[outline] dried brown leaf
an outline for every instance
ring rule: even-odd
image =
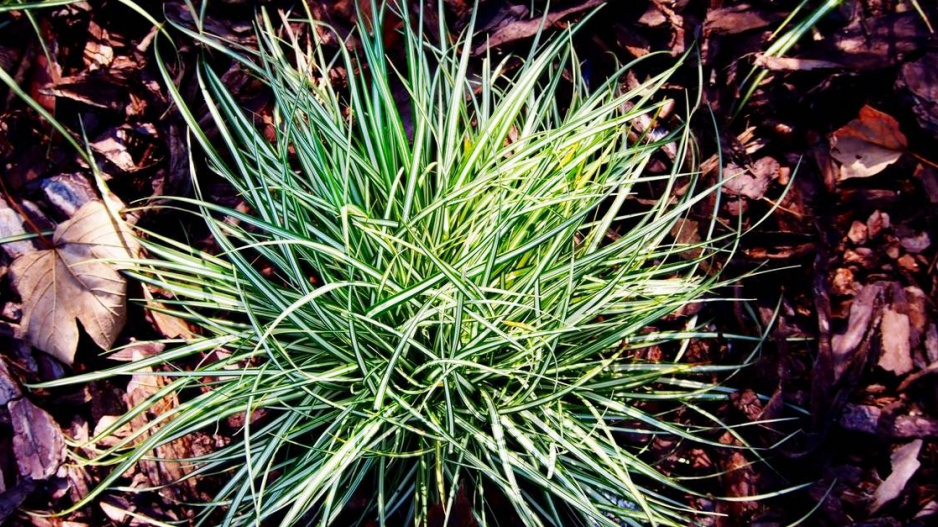
[[[843,127],[834,132],[831,138],[831,156],[842,164],[839,180],[859,177],[869,177],[877,174],[898,160],[908,147],[907,139],[900,130],[898,121],[889,115],[869,106],[864,106],[860,111],[859,116]]]
[[[161,311],[166,308],[163,304],[156,300],[149,288],[144,287],[143,292],[148,308],[146,314],[147,319],[153,324],[154,328],[167,338],[178,338],[190,339],[195,336],[190,330],[188,325],[184,320]]]
[[[476,55],[484,53],[486,49],[498,47],[505,44],[532,37],[544,28],[550,28],[560,24],[566,17],[603,5],[603,0],[587,0],[580,4],[560,11],[548,13],[545,17],[538,17],[522,20],[515,20],[505,24],[488,37],[487,42],[477,47],[472,53]]]
[[[58,225],[54,234],[51,249],[28,253],[15,260],[10,268],[13,283],[23,299],[22,337],[35,347],[52,355],[67,364],[72,364],[79,336],[76,322],[81,322],[83,328],[99,347],[107,349],[114,343],[126,320],[126,279],[116,270],[115,261],[128,259],[136,249],[131,235],[123,223],[116,225],[102,202],[92,201],[82,206],[71,219]]]
[[[753,200],[761,199],[770,187],[773,179],[778,177],[780,165],[777,161],[770,157],[762,157],[746,169],[731,163],[725,167],[726,180],[723,186],[723,191],[730,195],[736,196],[740,195]]]
[[[704,26],[704,32],[708,35],[732,35],[766,27],[773,24],[782,19],[784,15],[779,12],[770,12],[761,10],[749,4],[740,4],[731,6],[717,8],[708,10]]]

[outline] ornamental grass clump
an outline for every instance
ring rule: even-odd
[[[670,119],[670,131],[655,124],[667,102],[658,94],[678,65],[625,89],[626,64],[601,85],[587,86],[567,32],[539,40],[530,54],[495,63],[488,54],[475,59],[470,30],[455,42],[425,34],[423,13],[397,12],[403,57],[393,61],[367,21],[333,54],[317,39],[323,25],[308,19],[308,40],[289,23],[276,30],[269,15],[261,15],[255,52],[204,34],[189,32],[211,50],[227,54],[266,85],[274,100],[271,141],[254,115],[244,110],[207,61],[198,64],[199,112],[169,82],[169,88],[189,126],[195,199],[177,198],[174,204],[201,214],[219,248],[213,256],[155,234],[140,237],[149,257],[136,262],[132,275],[167,295],[161,309],[200,327],[199,336],[132,363],[72,381],[158,370],[166,386],[98,434],[107,437],[174,393],[179,403],[98,452],[94,463],[113,465],[109,475],[87,500],[119,482],[122,474],[165,444],[198,431],[212,433],[237,415],[242,423],[226,446],[188,461],[194,468],[188,477],[221,476],[216,497],[201,508],[205,525],[351,525],[444,524],[458,509],[485,526],[513,521],[495,516],[491,502],[507,503],[524,525],[683,525],[696,513],[684,504],[696,491],[661,471],[642,451],[656,435],[717,447],[720,434],[737,434],[696,404],[726,394],[706,381],[712,373],[733,368],[681,362],[688,340],[701,336],[692,321],[670,332],[661,320],[716,288],[720,256],[731,252],[736,235],[714,238],[714,224],[702,226],[704,241],[675,242],[690,210],[718,198],[719,185],[706,187],[698,178],[695,147],[687,126]],[[247,207],[217,205],[201,188],[207,170],[232,185]],[[635,357],[651,345],[666,351],[666,360],[652,363]],[[378,5],[367,19],[377,28],[393,9]],[[697,414],[697,424],[676,418],[681,407]]]

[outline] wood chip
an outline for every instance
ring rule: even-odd
[[[65,443],[59,426],[46,411],[38,407],[27,399],[22,398],[11,401],[8,405],[14,432],[13,447],[20,476],[37,480],[43,480],[55,474],[65,457]]]
[[[878,365],[885,370],[900,376],[910,372],[914,368],[909,341],[911,328],[908,315],[897,312],[890,308],[884,310],[881,322],[881,336],[882,352],[878,361]]]
[[[923,442],[920,438],[897,449],[891,456],[892,471],[888,478],[879,485],[874,494],[874,498],[870,510],[871,514],[875,514],[882,507],[899,496],[905,487],[909,479],[914,475],[921,465],[917,458]]]

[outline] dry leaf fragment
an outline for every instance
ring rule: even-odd
[[[883,313],[881,324],[882,352],[878,362],[880,367],[897,375],[903,375],[911,371],[914,366],[911,354],[910,343],[910,336],[911,330],[909,317],[905,314],[886,308]]]
[[[148,287],[143,287],[143,295],[147,302],[146,318],[153,324],[154,328],[167,338],[178,338],[190,339],[195,336],[189,329],[188,324],[183,320],[162,311],[165,307],[163,304],[157,301]]]
[[[835,381],[839,381],[841,377],[852,362],[859,359],[855,352],[861,345],[868,334],[876,324],[876,315],[880,308],[881,297],[885,290],[885,285],[881,282],[874,283],[865,285],[855,297],[851,306],[847,329],[842,333],[834,334],[831,339],[832,353],[834,360]]]
[[[839,180],[843,180],[856,177],[869,177],[877,174],[899,159],[906,150],[908,145],[906,137],[900,131],[898,121],[892,117],[869,106],[864,106],[860,111],[858,118],[851,121],[833,133],[831,140],[831,156],[842,164]]]
[[[699,232],[699,222],[685,218],[680,218],[674,225],[671,230],[671,234],[675,237],[675,242],[682,245],[696,245],[701,243],[701,238]],[[684,253],[690,258],[697,258],[702,252],[702,248],[689,249]]]
[[[921,465],[917,458],[922,445],[922,439],[917,439],[897,449],[891,456],[892,471],[888,478],[879,485],[874,494],[874,500],[871,506],[871,513],[878,511],[881,507],[899,496],[908,481],[915,473]]]
[[[756,64],[771,71],[809,71],[823,69],[836,69],[843,68],[841,64],[834,62],[823,60],[807,59],[791,57],[781,57],[761,55],[757,57]]]
[[[704,34],[709,35],[733,35],[769,26],[783,18],[783,14],[779,12],[770,12],[761,10],[746,3],[737,5],[716,8],[708,10],[704,24]]]
[[[536,17],[524,20],[514,20],[500,27],[492,34],[488,38],[486,42],[476,47],[472,54],[480,55],[488,49],[495,48],[503,45],[534,36],[544,28],[550,28],[561,24],[564,19],[570,16],[599,6],[603,4],[603,0],[587,0],[582,3],[563,10],[549,13],[543,17]]]
[[[61,430],[58,425],[47,412],[31,403],[28,399],[21,398],[11,401],[8,405],[14,432],[13,447],[20,475],[35,480],[45,479],[55,474],[65,457],[65,445]]]
[[[79,336],[76,321],[80,321],[85,330],[98,346],[107,349],[114,343],[126,320],[126,280],[117,270],[115,261],[129,259],[136,246],[129,231],[122,223],[117,226],[101,201],[92,201],[82,206],[71,219],[58,225],[55,230],[51,249],[32,252],[19,257],[10,267],[12,282],[23,299],[22,337],[33,346],[54,356],[66,364],[72,364]]]
[[[151,485],[162,486],[180,481],[195,468],[192,464],[184,460],[193,456],[191,444],[198,439],[199,435],[189,435],[156,447],[153,452],[154,458],[161,461],[141,460],[137,467]],[[160,391],[166,384],[165,377],[156,374],[151,367],[140,368],[131,378],[126,389],[125,401],[130,408],[146,405],[148,400]],[[137,440],[137,445],[145,440],[152,434],[149,429],[152,425],[150,416],[168,414],[180,403],[176,394],[169,394],[158,402],[148,407],[148,411],[135,416],[129,423],[130,431],[141,433]],[[184,487],[177,488],[176,491],[195,493],[194,481],[188,480]],[[135,353],[134,360],[143,360],[143,354]],[[167,496],[171,494],[167,488]]]
[[[778,177],[781,168],[779,163],[771,157],[763,157],[753,163],[748,169],[744,169],[732,163],[728,164],[725,169],[727,179],[723,186],[723,191],[730,195],[740,195],[755,200],[761,199],[771,186],[771,182]]]
[[[127,131],[117,128],[109,131],[96,141],[91,143],[91,147],[108,161],[121,170],[128,173],[136,171],[138,167],[127,147]]]

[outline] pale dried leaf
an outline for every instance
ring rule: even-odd
[[[106,350],[114,343],[126,320],[126,279],[118,272],[115,261],[127,260],[136,249],[130,233],[123,224],[117,225],[101,202],[93,201],[82,206],[71,219],[58,225],[53,236],[53,248],[26,254],[14,261],[10,268],[13,283],[23,299],[22,335],[31,345],[54,356],[66,364],[72,364],[79,336],[77,325],[78,321],[97,345]]]
[[[831,156],[842,164],[840,175],[841,180],[857,177],[869,177],[879,173],[898,160],[908,147],[907,138],[900,131],[898,121],[892,117],[869,106],[864,106],[860,111],[858,118],[851,121],[846,125],[834,132],[831,138]]]
[[[891,456],[892,471],[888,478],[879,485],[874,494],[874,498],[871,508],[871,513],[875,513],[883,506],[899,496],[910,478],[915,474],[921,464],[917,458],[923,443],[921,439],[917,439],[897,449]]]
[[[914,367],[910,347],[910,336],[911,330],[909,317],[905,314],[887,308],[884,311],[881,323],[882,352],[877,364],[882,368],[897,375],[903,375],[911,371]]]
[[[778,177],[781,165],[771,157],[763,157],[753,163],[751,167],[743,168],[731,163],[725,167],[725,173],[726,179],[723,185],[723,192],[733,196],[742,196],[755,200],[761,199],[770,187],[772,180]]]
[[[838,69],[843,67],[841,64],[825,60],[807,59],[791,57],[782,57],[761,55],[757,57],[756,64],[771,71],[807,71],[823,69]]]

